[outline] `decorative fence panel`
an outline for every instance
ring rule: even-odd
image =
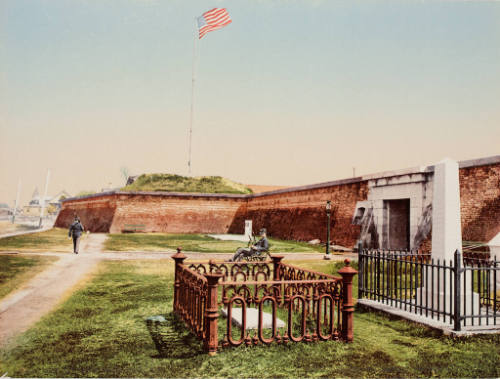
[[[180,265],[176,271],[176,284],[178,280],[179,285],[176,290],[176,295],[174,301],[174,311],[182,317],[193,332],[200,338],[205,338],[204,318],[206,310],[208,290],[208,282],[207,278],[194,271],[190,270],[184,266]]]
[[[342,326],[341,319],[341,310],[342,283],[339,279],[321,280],[259,281],[235,282],[222,282],[222,304],[227,311],[227,327],[222,346],[237,346],[243,343],[247,345],[278,343],[339,339]],[[240,338],[235,340],[232,335],[232,310],[235,305],[242,307],[242,317],[240,329]],[[253,306],[257,309],[258,323],[255,330],[247,323],[246,310]],[[268,327],[264,325],[264,317],[266,310],[270,310],[271,320],[271,327],[268,332],[269,336],[265,336]],[[279,328],[278,324],[279,317],[283,318],[287,324]]]
[[[188,268],[197,272],[200,274],[204,275],[208,273],[212,274],[215,273],[222,273],[222,281],[231,280],[236,281],[259,280],[268,280],[272,279],[273,268],[268,263],[264,262],[248,263],[250,262],[216,262],[212,260],[207,262],[190,262]]]
[[[433,259],[430,254],[422,254],[417,252],[368,250],[358,246],[359,262],[359,275],[358,298],[370,300],[438,321],[452,326],[455,331],[460,331],[462,327],[500,325],[500,262],[495,259],[476,258],[469,256],[463,258],[457,249],[453,260],[447,261]]]
[[[297,342],[309,342],[341,339],[349,343],[353,338],[353,321],[352,280],[357,271],[350,267],[348,259],[344,268],[339,271],[341,278],[283,263],[281,256],[273,256],[270,262],[189,262],[184,264],[185,257],[178,248],[178,253],[172,257],[175,261],[174,311],[204,343],[206,351],[210,354],[215,354],[218,348],[231,346]],[[219,310],[227,317],[224,323],[218,323]]]

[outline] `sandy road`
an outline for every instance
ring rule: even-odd
[[[97,262],[101,260],[100,253],[106,234],[94,234],[86,237],[81,244],[82,253],[77,255],[68,253],[50,254],[56,255],[60,258],[44,271],[40,273],[19,290],[12,293],[0,301],[0,346],[7,344],[16,335],[26,330],[70,294],[72,288],[76,285],[95,267]]]

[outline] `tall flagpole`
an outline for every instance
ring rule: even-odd
[[[190,120],[189,136],[188,155],[188,175],[191,175],[191,165],[192,143],[192,133],[194,118],[194,100],[195,88],[196,74],[197,52],[197,31],[198,29],[197,20],[195,17],[195,29],[193,45],[193,51],[192,74],[192,86],[191,97]]]

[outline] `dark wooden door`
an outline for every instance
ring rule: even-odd
[[[403,199],[401,200],[392,200],[388,201],[389,222],[388,231],[389,249],[393,249],[397,250],[402,249],[409,249],[410,213],[410,199]]]

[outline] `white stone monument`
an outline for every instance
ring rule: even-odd
[[[434,169],[432,211],[432,258],[439,259],[448,261],[453,260],[455,251],[462,249],[460,203],[459,172],[458,163],[448,158],[446,158],[435,165]]]
[[[454,263],[454,255],[456,250],[462,251],[459,174],[459,167],[456,161],[447,158],[434,165],[432,212],[432,257],[435,263],[450,265],[450,261]],[[437,276],[437,269],[434,269],[434,282],[432,282],[432,273],[430,269],[427,276],[424,270],[422,280],[424,286],[416,292],[416,304],[431,307],[432,304],[441,311],[450,312],[454,310],[454,297],[449,297],[454,290],[454,284],[449,282],[453,275],[451,270],[446,269],[447,280],[443,283],[443,269],[440,269],[440,281],[438,287]],[[472,292],[470,270],[465,280],[462,273],[461,278],[460,293],[461,315],[470,315],[473,306],[475,315],[479,313],[479,295]],[[464,280],[468,281],[465,285],[466,290],[464,292]],[[429,287],[424,287],[426,282]],[[450,321],[447,316],[446,322]]]
[[[500,257],[500,233],[498,233],[495,237],[488,242],[488,245],[490,250],[490,254],[492,258],[495,257]]]
[[[252,237],[252,220],[245,220],[245,230],[244,235],[247,240],[251,239]]]

